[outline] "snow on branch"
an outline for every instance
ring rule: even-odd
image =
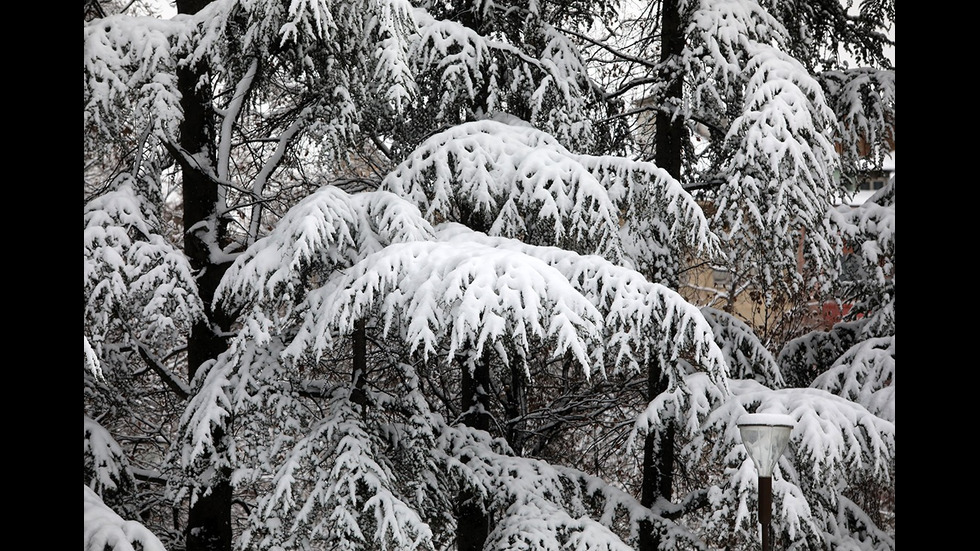
[[[894,149],[895,129],[895,70],[880,70],[866,67],[837,71],[824,71],[817,76],[825,90],[832,107],[842,122],[841,132],[837,139],[842,146],[845,158],[854,163],[866,158],[880,165],[883,155]],[[869,148],[873,155],[866,154]]]
[[[127,458],[122,448],[105,428],[86,414],[83,422],[84,432],[84,444],[85,470],[86,476],[92,478],[85,481],[86,485],[99,495],[120,490],[125,486],[130,486],[133,482]]]
[[[764,265],[769,269],[756,273],[760,285],[792,293],[804,288],[806,278],[818,273],[832,273],[837,267],[840,243],[839,230],[830,223],[832,206],[843,196],[843,189],[834,181],[833,174],[840,164],[830,138],[836,130],[836,122],[819,85],[796,60],[768,45],[758,44],[747,49],[752,54],[743,69],[746,80],[743,95],[742,115],[734,120],[726,138],[733,146],[735,152],[722,170],[726,175],[717,204],[716,222],[726,229],[722,238],[732,240],[732,259],[743,266]],[[802,272],[798,256],[801,242],[803,255]],[[764,248],[757,247],[760,242],[767,243]]]
[[[86,371],[92,373],[95,378],[100,381],[105,381],[105,375],[102,368],[102,363],[99,358],[98,354],[95,350],[88,335],[83,335],[84,339],[83,351],[84,355],[84,364]]]
[[[401,110],[418,94],[409,58],[410,42],[416,27],[413,8],[407,0],[361,0],[354,2],[327,0],[305,0],[285,3],[278,0],[215,0],[193,15],[180,14],[168,20],[120,15],[95,20],[85,25],[85,126],[121,135],[121,129],[135,121],[146,121],[164,141],[175,142],[182,115],[177,80],[178,69],[205,65],[208,70],[200,85],[212,87],[217,95],[225,85],[239,81],[256,59],[276,58],[295,79],[314,81],[317,94],[330,98],[318,104],[330,111],[317,128],[342,135],[356,125],[359,111],[357,102],[365,98]]]
[[[895,547],[894,531],[890,534],[884,530],[880,529],[864,509],[856,503],[846,497],[842,496],[837,499],[836,509],[829,511],[827,518],[835,520],[824,524],[823,540],[825,545],[835,549],[853,549],[857,551],[873,551],[878,550],[893,551]]]
[[[293,306],[303,298],[308,288],[335,270],[348,267],[365,256],[378,251],[390,243],[429,239],[433,233],[431,227],[421,216],[417,207],[387,192],[368,192],[351,195],[333,186],[325,186],[305,198],[284,216],[269,235],[255,243],[239,256],[224,276],[216,294],[216,299],[227,305],[268,304],[270,312],[276,310],[276,306]]]
[[[104,504],[101,498],[85,484],[84,489],[84,551],[166,551],[162,542],[140,522],[133,520],[125,520]]]
[[[731,377],[737,379],[753,379],[760,383],[778,388],[783,386],[783,377],[778,363],[771,353],[761,342],[748,325],[731,314],[709,307],[702,307],[701,310],[712,329],[715,338],[722,350]]]
[[[634,420],[634,425],[627,443],[627,449],[635,450],[638,442],[642,448],[642,437],[658,432],[666,427],[678,422],[683,431],[693,441],[687,446],[689,450],[679,455],[682,459],[686,456],[692,456],[696,459],[691,464],[696,464],[702,450],[711,433],[705,430],[705,424],[712,411],[732,398],[726,382],[721,384],[713,380],[709,373],[697,372],[684,375],[680,381],[648,403],[646,407]]]
[[[486,7],[485,27],[490,30],[484,35],[456,21],[435,19],[426,10],[416,9],[419,38],[414,42],[411,54],[416,74],[431,75],[438,88],[438,117],[453,121],[459,116],[459,111],[470,111],[476,103],[478,112],[464,114],[464,118],[488,116],[495,112],[526,111],[529,120],[557,136],[565,143],[577,143],[586,146],[590,143],[593,118],[590,114],[592,96],[598,97],[587,77],[588,71],[578,51],[565,35],[539,18],[532,7],[520,30],[522,44],[512,43],[514,37],[504,37],[501,28],[506,25],[495,18],[499,15],[505,18],[513,16],[493,13],[491,2]],[[527,93],[515,94],[514,90],[527,90]]]
[[[818,376],[811,386],[818,389],[822,389],[863,405],[883,419],[895,422],[895,337],[891,336],[865,340],[858,343],[843,354],[829,370]]]
[[[553,245],[587,254],[598,254],[630,266],[664,267],[672,255],[657,248],[657,243],[687,244],[709,255],[716,252],[717,238],[712,234],[699,206],[677,181],[651,163],[636,163],[623,158],[576,155],[567,150],[552,136],[513,118],[465,123],[430,137],[384,179],[381,186],[419,205],[426,217],[434,222],[445,220],[462,223],[490,234],[509,237],[541,245]]]
[[[746,62],[745,56],[756,44],[770,44],[782,50],[780,46],[785,40],[786,32],[782,25],[757,2],[746,2],[738,0],[701,0],[693,14],[687,33],[698,38],[692,41],[688,63],[700,63],[709,68],[695,95],[695,100],[704,95],[713,97],[721,90],[740,87]],[[688,73],[695,74],[699,73],[689,68]]]
[[[472,101],[476,96],[484,79],[489,79],[491,75],[484,75],[484,63],[489,63],[493,57],[491,53],[492,49],[501,49],[519,56],[520,52],[508,44],[496,42],[486,39],[473,30],[457,22],[434,19],[426,10],[417,9],[414,16],[418,22],[418,38],[412,45],[411,55],[416,72],[423,72],[430,69],[438,72],[439,80],[444,87],[445,91],[440,99],[440,116],[445,116],[450,105],[455,105],[461,99]],[[492,109],[498,106],[491,103],[488,107]],[[457,94],[465,94],[462,98]]]
[[[651,516],[649,509],[642,507],[634,497],[594,477],[570,468],[552,465],[544,461],[510,455],[485,433],[462,425],[441,427],[435,450],[450,475],[464,487],[474,488],[481,495],[494,516],[495,524],[487,540],[487,546],[523,549],[538,549],[627,550],[632,548],[623,542],[620,521],[626,520],[626,534],[629,534],[629,526]]]
[[[175,51],[177,44],[185,40],[182,35],[193,31],[180,20],[165,20],[154,17],[133,17],[122,15],[114,15],[87,23],[84,27],[84,115],[87,128],[99,128],[111,134],[120,131],[129,120],[148,120],[164,136],[175,137],[181,111],[179,104],[180,95],[177,90],[176,71],[180,56]]]
[[[297,53],[304,67],[318,72],[351,64],[362,66],[379,98],[399,110],[417,93],[409,59],[410,41],[415,32],[415,12],[407,0],[358,0],[353,2],[332,0],[300,0],[287,3],[276,0],[238,0],[246,19],[241,37],[243,48],[261,55],[291,49]],[[345,88],[354,89],[352,79],[359,72],[348,68],[336,72]],[[327,60],[327,66],[316,66]]]
[[[419,205],[428,219],[458,221],[495,235],[503,235],[537,243],[582,248],[617,259],[622,257],[616,213],[606,191],[581,163],[552,137],[525,124],[511,124],[490,120],[462,124],[430,137],[384,179],[381,186]]]
[[[502,340],[530,351],[536,342],[553,342],[554,354],[573,353],[588,377],[594,364],[602,361],[594,355],[601,349],[597,340],[602,322],[600,314],[588,300],[580,295],[562,274],[539,259],[476,243],[413,242],[389,245],[385,250],[368,256],[350,268],[338,273],[318,289],[310,293],[297,335],[287,349],[287,355],[298,358],[309,352],[318,355],[331,346],[333,330],[350,332],[355,321],[379,310],[386,332],[394,329],[413,350],[430,357],[445,342],[449,348],[449,355],[473,347],[478,355],[484,347]]]
[[[672,281],[676,278],[677,260],[682,257],[681,248],[693,249],[701,258],[714,258],[720,251],[719,239],[712,231],[701,207],[683,186],[665,170],[649,162],[639,162],[616,156],[582,156],[576,157],[597,179],[606,190],[616,209],[625,256],[636,269],[654,281]]]
[[[726,436],[719,444],[723,447],[739,441],[736,423],[742,412],[774,412],[788,414],[796,420],[787,453],[794,457],[797,471],[804,465],[816,479],[841,476],[860,471],[874,477],[887,478],[889,463],[894,460],[895,444],[894,422],[875,415],[864,406],[821,389],[813,388],[800,388],[773,390],[749,380],[731,380],[729,384],[733,394],[737,399],[712,412],[707,424],[723,429]]]
[[[636,271],[616,265],[597,255],[583,255],[556,247],[535,246],[511,239],[472,232],[459,225],[446,223],[437,228],[440,240],[460,246],[475,242],[501,250],[537,258],[556,269],[578,294],[590,301],[601,315],[603,322],[598,328],[602,331],[603,357],[611,360],[618,369],[641,371],[648,361],[660,361],[670,367],[666,371],[670,387],[680,384],[683,371],[677,360],[684,357],[723,387],[728,371],[723,354],[715,342],[711,327],[700,311],[668,287],[649,281]]]
[[[145,341],[170,338],[183,332],[194,322],[203,318],[203,306],[197,295],[197,288],[190,265],[183,254],[159,234],[159,225],[148,202],[137,190],[139,183],[129,173],[124,173],[114,181],[114,189],[92,200],[84,208],[84,287],[86,299],[85,314],[90,334],[90,345],[99,353],[99,336],[118,324],[113,318],[121,315],[137,332],[133,337]]]
[[[243,538],[244,544],[266,549],[278,544],[288,547],[309,545],[314,542],[322,542],[337,550],[365,548],[399,550],[432,549],[432,531],[417,511],[419,505],[406,482],[399,477],[421,474],[397,472],[385,450],[389,445],[372,429],[383,426],[384,419],[367,418],[351,400],[349,388],[338,388],[329,399],[324,409],[329,413],[291,447],[272,479],[273,489],[259,500],[256,516],[259,520]],[[376,412],[365,414],[374,417]]]
[[[852,251],[850,258],[856,260],[858,277],[854,277],[848,286],[854,303],[852,314],[862,316],[862,333],[868,336],[880,336],[895,335],[895,176],[893,175],[887,184],[859,207],[854,209],[841,208],[835,215],[834,221],[841,230],[845,244]]]
[[[226,361],[218,363],[211,361],[201,365],[198,370],[198,374],[206,374],[199,385],[195,385],[195,392],[191,402],[181,415],[180,426],[187,444],[181,447],[179,460],[182,467],[193,472],[207,471],[210,462],[226,466],[234,464],[228,457],[218,457],[219,451],[215,437],[215,429],[225,427],[233,409],[228,389],[235,387],[233,380],[233,365]]]
[[[742,114],[730,123],[725,139],[735,153],[720,167],[727,180],[718,194],[716,223],[726,231],[722,238],[735,240],[738,252],[733,254],[747,264],[771,264],[772,271],[758,275],[764,285],[791,285],[787,290],[795,290],[803,281],[781,281],[785,274],[794,274],[801,231],[807,234],[803,257],[811,271],[828,272],[834,268],[837,231],[826,222],[828,212],[843,193],[832,177],[840,165],[832,140],[838,131],[837,119],[819,82],[796,60],[785,53],[786,29],[758,3],[732,0],[704,0],[694,12],[688,33],[698,37],[685,60],[690,75],[703,75],[695,83],[691,109],[712,112],[718,108]],[[753,244],[761,239],[767,243],[767,251],[754,250]]]
[[[283,346],[277,333],[282,329],[257,308],[242,320],[242,330],[231,341],[228,349],[215,360],[202,364],[193,382],[194,392],[181,416],[179,430],[184,444],[177,449],[175,459],[191,478],[207,472],[213,467],[224,467],[242,470],[248,464],[248,454],[262,454],[262,450],[245,446],[239,449],[238,442],[249,440],[248,431],[256,431],[260,434],[256,437],[268,442],[270,435],[261,433],[266,423],[288,422],[278,416],[283,416],[288,403],[276,404],[275,396],[287,396],[281,401],[288,402],[286,368],[279,360]],[[252,421],[238,428],[234,436],[228,430],[235,419],[244,419]],[[235,476],[244,479],[254,473],[239,470]],[[276,435],[268,444],[271,448],[280,437]],[[218,432],[225,434],[222,440],[215,439]]]
[[[836,221],[843,233],[846,242],[861,259],[865,268],[865,275],[878,285],[884,285],[894,280],[895,227],[894,177],[880,192],[882,197],[873,197],[857,208],[840,212]]]
[[[624,550],[632,549],[628,542],[635,538],[640,521],[650,521],[674,539],[696,544],[698,537],[685,527],[660,515],[661,511],[642,506],[634,496],[600,478],[575,469],[532,458],[516,456],[509,453],[503,441],[491,439],[487,433],[462,425],[440,427],[434,452],[451,480],[481,496],[485,507],[494,519],[494,525],[485,545],[489,548],[601,551]]]
[[[763,186],[778,185],[775,202],[765,220],[754,220],[754,224],[776,224],[779,228],[788,213],[805,220],[818,219],[826,215],[826,206],[833,197],[831,171],[838,162],[830,137],[836,126],[834,115],[828,106],[821,87],[795,59],[771,47],[760,45],[748,50],[753,53],[744,70],[749,75],[744,97],[743,115],[734,121],[726,139],[738,139],[739,148],[731,167],[737,177],[758,179]]]
[[[701,428],[702,434],[687,447],[693,457],[726,464],[727,481],[718,500],[729,504],[724,507],[731,516],[722,521],[748,526],[751,521],[751,503],[755,498],[757,472],[742,443],[737,424],[739,417],[748,412],[787,414],[795,420],[788,447],[779,461],[773,482],[774,498],[774,525],[794,535],[794,540],[820,540],[825,536],[822,518],[826,518],[821,508],[828,504],[840,503],[846,491],[843,485],[827,484],[826,481],[850,479],[855,476],[887,483],[895,457],[895,435],[893,422],[876,415],[860,404],[816,388],[799,388],[772,390],[752,380],[730,380],[732,398],[720,403],[708,413]]]

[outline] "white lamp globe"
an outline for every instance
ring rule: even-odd
[[[758,471],[758,477],[771,477],[775,465],[788,443],[792,430],[795,425],[795,419],[789,415],[781,414],[755,413],[741,416],[738,420],[737,424],[739,428],[743,444],[746,448]]]

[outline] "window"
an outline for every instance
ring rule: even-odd
[[[732,280],[731,274],[728,270],[716,268],[712,270],[712,283],[714,288],[719,289],[726,289],[730,287]]]
[[[858,188],[861,191],[874,191],[879,190],[883,188],[887,182],[887,179],[883,177],[874,178],[863,180],[859,183]]]

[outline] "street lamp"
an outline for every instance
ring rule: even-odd
[[[762,551],[771,551],[770,533],[771,527],[772,492],[772,473],[778,459],[784,451],[795,423],[795,419],[789,415],[779,414],[756,413],[741,416],[737,422],[743,443],[758,472],[759,500],[759,520],[762,530]]]

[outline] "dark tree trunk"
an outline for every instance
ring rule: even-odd
[[[679,0],[664,0],[661,9],[661,49],[660,62],[667,67],[666,73],[661,76],[668,81],[666,95],[655,119],[655,165],[669,172],[674,178],[680,179],[683,147],[687,134],[683,118],[671,116],[682,105],[683,77],[680,66],[672,64],[671,60],[679,60],[683,52],[685,45],[679,4]]]
[[[208,494],[199,497],[191,506],[188,517],[188,523],[186,533],[186,551],[231,551],[233,535],[231,525],[232,488],[230,482],[230,471],[224,469],[219,473],[215,474],[210,485]],[[223,432],[218,428],[215,432],[215,438],[220,438]]]
[[[187,342],[188,377],[192,381],[201,365],[216,358],[227,349],[227,343],[221,334],[229,325],[229,320],[219,311],[212,311],[211,304],[215,290],[227,266],[216,263],[210,254],[210,240],[220,245],[223,238],[222,222],[217,218],[218,185],[207,172],[178,156],[182,178],[184,239],[184,250],[196,275],[199,292],[206,309],[207,319],[193,326]],[[230,551],[232,547],[231,509],[232,493],[229,471],[223,470],[214,474],[207,484],[206,491],[193,502],[190,508],[186,530],[186,550],[191,551]],[[214,161],[213,127],[214,123],[209,107],[210,99],[206,89],[197,86],[208,69],[203,66],[182,68],[178,72],[178,87],[182,95],[181,102],[184,118],[180,127],[179,147],[186,155],[199,155]],[[176,0],[179,13],[193,14],[208,4],[211,0]],[[225,432],[218,428],[213,435],[219,447]]]
[[[646,507],[651,507],[659,497],[670,500],[672,496],[674,456],[674,429],[672,423],[664,427],[651,428],[644,441],[643,474],[640,503]],[[639,551],[654,551],[660,548],[661,539],[652,522],[641,520],[639,534]],[[654,360],[648,366],[648,385],[647,400],[651,401],[666,389],[666,382],[662,377],[661,365]]]
[[[364,387],[366,382],[367,370],[367,347],[366,324],[364,319],[356,320],[352,338],[353,356],[351,401],[360,405],[363,410],[367,403],[367,399]]]
[[[524,419],[528,411],[527,398],[527,384],[526,375],[523,368],[517,364],[510,367],[511,381],[505,392],[506,403],[505,408],[507,416],[506,440],[517,455],[524,456],[527,439],[527,423]]]
[[[472,362],[466,361],[462,362],[462,375],[461,380],[463,423],[472,428],[488,431],[491,425],[490,410],[490,366],[488,354],[484,353],[483,357]],[[479,492],[466,488],[458,495],[457,532],[458,551],[482,551],[490,530],[490,518]],[[469,461],[470,457],[462,457],[461,461],[465,463]]]
[[[679,0],[663,0],[661,7],[661,51],[660,60],[668,68],[664,78],[668,80],[667,92],[662,106],[658,111],[655,124],[655,164],[666,170],[676,179],[681,179],[683,144],[687,137],[683,118],[671,116],[682,105],[683,81],[680,67],[669,63],[673,59],[678,59],[685,47]],[[672,497],[674,456],[674,425],[668,420],[665,426],[651,428],[644,442],[643,475],[641,494],[641,504],[648,507],[653,505],[659,496],[669,501]],[[648,388],[647,398],[650,402],[666,390],[666,380],[663,376],[663,366],[653,360],[648,368]],[[655,551],[661,546],[661,537],[650,522],[644,521],[640,523],[639,540],[639,551]]]

